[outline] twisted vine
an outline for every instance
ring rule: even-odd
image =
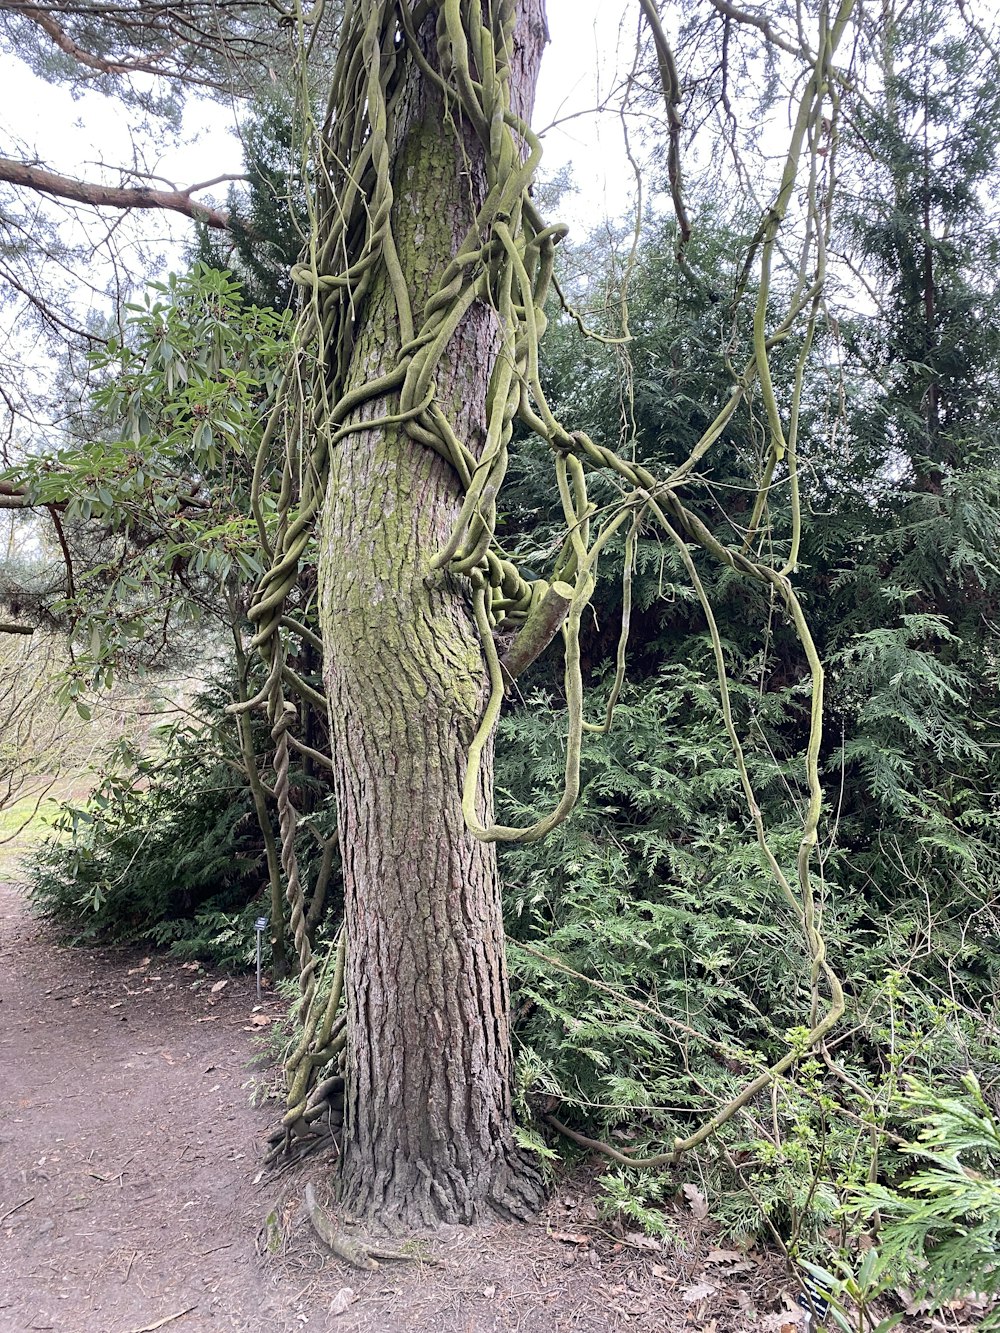
[[[284,866],[300,968],[302,1036],[288,1063],[290,1124],[301,1113],[312,1075],[330,1057],[332,1024],[341,985],[336,979],[320,1007],[294,851],[295,818],[287,788],[288,724],[282,685],[290,679],[281,638],[289,624],[285,605],[309,549],[333,449],[352,432],[394,426],[449,462],[463,489],[463,502],[450,538],[431,560],[432,577],[465,579],[489,675],[489,698],[469,754],[462,804],[468,829],[478,839],[519,844],[539,839],[567,817],[578,797],[583,736],[609,727],[626,672],[632,556],[641,527],[653,525],[673,543],[703,609],[712,642],[724,723],[762,857],[803,934],[811,964],[812,1010],[804,1049],[819,1046],[845,1009],[841,986],[827,959],[809,871],[823,807],[818,765],[823,716],[823,669],[792,583],[802,537],[796,444],[804,369],[821,305],[833,169],[819,138],[838,110],[831,64],[856,0],[821,7],[816,52],[802,91],[779,189],[750,249],[737,295],[760,260],[751,357],[735,375],[732,393],[687,457],[664,479],[556,419],[540,384],[539,353],[558,245],[567,229],[545,223],[528,192],[542,152],[538,139],[513,107],[516,0],[347,0],[328,105],[319,127],[307,251],[292,273],[303,295],[292,355],[253,473],[253,510],[270,563],[249,609],[254,645],[268,663],[268,680],[248,706],[268,706],[272,723]],[[772,852],[732,714],[721,638],[691,548],[770,590],[785,609],[802,646],[811,684],[811,720],[804,767],[808,795],[793,883]],[[421,311],[413,310],[393,236],[393,154],[402,125],[408,73],[414,65],[440,98],[446,132],[476,137],[485,171],[485,194],[476,216]],[[511,680],[558,632],[563,640],[567,735],[563,793],[552,810],[523,828],[480,822],[480,762]],[[566,532],[549,579],[524,577],[496,540],[497,510],[516,420],[550,446]],[[764,404],[770,442],[762,480],[742,547],[725,545],[680,497],[737,410],[756,391]],[[485,440],[478,454],[463,441],[436,391],[436,377],[452,336],[477,301],[493,310],[500,347],[487,387]],[[585,721],[579,633],[610,541],[625,529],[624,612],[610,700],[602,723]],[[393,296],[401,344],[394,368],[358,385],[352,351],[375,276],[383,275]],[[798,270],[784,315],[769,329],[774,256],[805,153],[809,154],[807,217]],[[681,194],[679,82],[673,56],[651,0],[641,0],[667,99],[670,183],[684,243],[690,230]],[[783,462],[790,478],[792,525],[788,558],[778,567],[754,554],[776,468]],[[801,1056],[796,1048],[754,1080],[694,1134],[644,1164],[655,1165],[702,1141]],[[773,349],[798,334],[800,343],[787,426],[777,400],[769,364]],[[620,489],[619,503],[598,521],[586,480],[594,469],[613,475]],[[304,52],[313,42],[315,20],[297,5],[291,13]],[[514,632],[515,641],[502,660],[495,637]]]

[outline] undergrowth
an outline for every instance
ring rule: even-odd
[[[810,988],[797,924],[781,907],[757,849],[718,719],[717,695],[695,652],[624,693],[612,734],[588,739],[579,806],[573,820],[539,844],[503,853],[522,1114],[534,1116],[536,1142],[573,1156],[577,1149],[543,1128],[548,1115],[631,1156],[668,1149],[802,1035]],[[927,1269],[943,1291],[993,1290],[983,1280],[995,1261],[963,1267],[957,1238],[950,1271],[942,1227],[947,1220],[956,1238],[979,1216],[984,1246],[1000,1223],[1000,1200],[986,1184],[976,1196],[963,1170],[936,1162],[936,1210],[914,1211],[926,1184],[903,1145],[934,1086],[954,1084],[960,1071],[978,1071],[980,1148],[989,1136],[1000,1044],[994,1021],[995,989],[991,903],[992,843],[942,815],[930,820],[927,801],[895,784],[906,800],[891,844],[908,874],[889,888],[881,863],[863,838],[859,812],[843,815],[853,848],[822,848],[824,932],[850,998],[844,1033],[758,1097],[690,1162],[649,1172],[610,1163],[599,1182],[606,1212],[661,1236],[671,1231],[669,1203],[693,1168],[699,1171],[724,1240],[781,1245],[797,1265],[841,1264],[848,1276],[830,1277],[849,1307],[858,1266],[851,1257],[874,1204],[886,1225],[884,1252]],[[498,757],[498,789],[509,813],[543,805],[561,779],[558,722],[542,691],[506,720]],[[794,690],[761,699],[738,679],[733,696],[748,737],[748,760],[764,812],[775,810],[795,779],[781,759],[784,733],[799,704]],[[956,1103],[925,1132],[925,1150],[954,1154],[963,1119]],[[771,839],[786,864],[794,858],[795,828],[773,825]],[[951,1186],[967,1183],[947,1217],[942,1170]],[[881,684],[906,700],[906,678]],[[833,772],[846,761],[842,749],[827,758]],[[909,753],[918,767],[922,750],[910,740]]]
[[[252,796],[238,765],[239,757],[215,687],[200,698],[206,721],[187,720],[159,728],[154,753],[144,754],[128,743],[121,744],[104,767],[99,783],[84,803],[63,803],[50,819],[52,835],[37,848],[29,867],[29,892],[36,909],[56,919],[75,943],[148,941],[183,959],[203,959],[233,971],[251,966],[256,954],[255,919],[270,912],[266,862]],[[323,805],[303,825],[300,854],[307,874],[315,870],[318,845],[308,830],[310,822],[326,829],[332,822],[332,812]]]

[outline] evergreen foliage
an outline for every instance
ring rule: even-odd
[[[75,942],[144,941],[168,947],[176,957],[208,959],[221,966],[240,969],[250,964],[255,952],[254,919],[268,912],[268,872],[252,797],[234,727],[222,711],[232,692],[227,680],[198,695],[184,720],[159,727],[152,750],[141,752],[133,742],[123,742],[103,765],[100,781],[83,805],[64,804],[52,821],[53,835],[38,849],[30,869],[30,893],[36,908],[57,920]],[[334,820],[323,785],[298,765],[292,776],[302,806],[314,810],[300,825],[299,850],[304,868],[314,883],[320,865],[319,837],[330,835]],[[264,756],[268,751],[268,738],[258,733],[254,747]],[[335,891],[328,906],[335,917],[338,909]]]
[[[850,996],[849,1035],[726,1130],[712,1166],[713,1211],[735,1235],[779,1229],[794,1256],[822,1256],[825,1230],[873,1170],[906,1192],[907,1163],[890,1146],[916,1108],[896,1095],[906,1077],[946,1086],[962,1068],[977,1072],[987,1104],[996,1105],[996,902],[1000,877],[996,577],[998,494],[996,288],[990,256],[997,234],[983,182],[996,182],[996,121],[984,111],[996,85],[977,83],[971,40],[931,34],[931,8],[915,6],[887,45],[887,79],[852,150],[876,156],[850,177],[857,190],[840,234],[883,302],[873,313],[842,318],[822,335],[820,368],[804,388],[805,560],[796,577],[828,668],[828,721],[823,763],[829,808],[824,934]],[[667,1145],[748,1080],[801,1023],[808,990],[790,921],[783,921],[756,851],[723,735],[701,617],[674,556],[643,535],[636,558],[629,678],[610,738],[588,738],[580,807],[569,827],[504,858],[512,936],[538,952],[512,948],[524,1104],[639,1156]],[[592,342],[581,357],[570,321],[556,318],[548,343],[548,388],[557,409],[631,445],[646,465],[682,458],[739,358],[727,344],[728,255],[743,253],[739,224],[721,214],[696,236],[681,272],[670,227],[648,227],[631,279],[629,358]],[[791,761],[804,741],[803,701],[786,628],[775,615],[761,640],[759,595],[730,578],[708,575],[733,681],[734,706],[766,822],[781,847],[781,798],[796,790]],[[557,680],[540,666],[524,687],[525,703],[506,718],[497,785],[511,813],[549,801],[560,770]],[[733,489],[761,471],[759,422],[752,403],[718,444],[703,490],[703,513],[723,531],[741,510]],[[559,525],[537,487],[531,454],[519,458],[508,541],[527,555],[552,543]],[[598,678],[612,659],[621,603],[615,586],[605,586],[590,637],[590,670]],[[610,1197],[634,1218],[655,1181],[617,1165],[604,1177]],[[619,309],[620,274],[603,287],[592,277],[575,295],[591,308]],[[781,469],[769,505],[769,531],[784,531]],[[983,1275],[955,1266],[949,1290],[970,1290]],[[914,1263],[933,1240],[908,1233]]]
[[[863,1193],[863,1206],[880,1210],[882,1221],[882,1253],[898,1274],[913,1284],[915,1298],[942,1302],[973,1293],[986,1298],[1000,1295],[1000,1267],[997,1262],[1000,1239],[1000,1120],[984,1097],[975,1076],[965,1075],[962,1092],[939,1092],[918,1084],[910,1085],[901,1098],[902,1110],[921,1127],[917,1141],[907,1147],[918,1169],[904,1177],[897,1188],[871,1184]],[[993,1311],[979,1324],[983,1330],[1000,1328],[1000,1311]]]
[[[241,125],[246,181],[230,187],[227,203],[232,228],[227,238],[200,226],[194,255],[213,269],[232,271],[239,279],[245,304],[283,311],[292,307],[295,289],[289,273],[301,255],[307,233],[305,169],[299,159],[293,106],[274,92],[269,98],[256,100]]]

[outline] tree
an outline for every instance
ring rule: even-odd
[[[513,1143],[504,945],[494,847],[465,830],[459,779],[488,692],[476,632],[462,585],[424,586],[429,559],[443,543],[461,507],[460,488],[448,466],[400,430],[387,430],[373,451],[364,436],[337,451],[330,487],[351,503],[331,505],[326,527],[331,569],[341,564],[349,589],[330,581],[327,651],[334,656],[327,678],[335,703],[341,822],[351,835],[348,918],[351,1010],[367,1017],[355,1026],[347,1130],[347,1196],[359,1209],[405,1220],[472,1219],[493,1208],[522,1215],[539,1199],[539,1178]],[[375,182],[363,175],[373,150],[360,149],[363,192],[354,195],[363,215],[382,186],[400,199],[393,220],[405,305],[419,311],[476,221],[489,189],[484,148],[465,125],[457,136],[441,136],[445,100],[421,65],[434,52],[434,13],[397,55],[390,44],[382,54],[395,120],[394,164],[390,167],[383,137]],[[484,290],[439,373],[438,391],[471,449],[485,436],[487,390],[501,339]],[[407,332],[391,315],[400,295],[380,272],[369,290],[347,290],[356,311],[341,327],[344,385],[378,383],[381,365],[390,373]],[[513,62],[513,97],[497,78],[491,95],[527,114],[545,27],[539,8],[527,6],[513,49],[514,10],[508,5],[494,27],[501,62]],[[364,530],[356,517],[385,514],[387,493],[397,495],[399,528],[385,538],[391,564],[364,588],[365,559],[350,547]],[[340,48],[346,125],[359,117],[354,78],[363,47],[371,65],[370,37],[349,26],[368,11],[353,10]],[[394,633],[393,617],[371,618],[394,578],[415,627],[427,623],[422,643]],[[332,180],[326,197],[339,207],[337,185],[358,168],[349,134],[347,144],[334,143],[323,166]],[[74,468],[91,481],[86,456],[67,455],[54,475],[40,473],[36,484],[62,503]],[[437,711],[418,708],[403,718],[398,710],[400,672]],[[115,207],[140,205],[137,195],[103,191],[73,196]],[[251,499],[265,545],[288,534],[280,519],[276,535],[257,494]],[[348,668],[343,637],[359,612],[366,642],[352,644],[355,660]],[[202,466],[187,497],[197,507],[203,503],[206,473]],[[380,904],[394,877],[396,915],[380,915]],[[379,700],[371,688],[395,654],[399,662],[383,676],[389,692]],[[69,191],[65,183],[18,178],[16,184]],[[281,697],[271,715],[280,720],[288,655],[281,649]],[[382,771],[382,756],[399,750],[397,775]],[[323,372],[312,380],[320,399],[304,410],[319,420]],[[423,494],[419,514],[405,494],[416,480]],[[360,826],[366,826],[371,862],[361,865]],[[382,479],[367,461],[372,455],[397,475]],[[394,16],[382,14],[385,33],[403,37]],[[128,467],[114,490],[128,501]],[[404,862],[398,847],[421,837]],[[185,400],[178,417],[181,439],[189,405]],[[444,1032],[451,1049],[447,1063],[440,1059]],[[374,979],[382,986],[382,1001],[373,1006]],[[269,479],[274,461],[266,456],[263,472]],[[386,734],[386,719],[402,724]],[[426,789],[417,804],[418,776]],[[483,769],[488,794],[489,755]],[[412,950],[408,970],[399,963]]]
[[[495,845],[473,837],[462,814],[462,779],[488,694],[478,636],[464,588],[432,576],[432,558],[447,542],[462,507],[462,486],[452,467],[396,424],[371,431],[360,420],[333,455],[324,513],[321,561],[326,678],[331,710],[344,871],[348,954],[347,998],[351,1024],[343,1182],[346,1207],[407,1222],[470,1221],[492,1210],[523,1215],[539,1200],[538,1180],[513,1143],[505,951]],[[388,182],[393,202],[389,219],[410,310],[423,309],[471,232],[488,191],[484,147],[459,121],[451,134],[440,133],[446,110],[440,91],[417,57],[432,58],[437,15],[429,15],[397,74],[399,110]],[[456,330],[437,369],[437,394],[472,453],[482,453],[487,429],[487,393],[500,350],[498,324],[486,301],[479,300]],[[390,272],[381,273],[371,287],[345,371],[345,388],[393,374],[405,338]],[[510,102],[519,118],[528,116],[545,30],[540,3],[529,0],[517,6],[510,74]],[[480,815],[490,816],[491,737],[484,760]],[[367,410],[376,418],[395,413],[390,402],[376,397]]]
[[[578,791],[584,722],[580,633],[602,558],[623,538],[627,591],[636,536],[646,522],[657,525],[703,609],[722,695],[722,719],[759,858],[804,937],[811,1026],[700,1129],[645,1163],[655,1165],[697,1144],[826,1036],[844,1006],[818,927],[810,868],[823,803],[818,777],[824,676],[792,583],[802,545],[796,447],[803,374],[819,312],[832,175],[824,171],[826,111],[833,113],[832,60],[852,14],[851,0],[816,16],[814,37],[790,48],[806,65],[781,178],[736,274],[732,318],[747,295],[753,322],[728,347],[727,395],[666,478],[557,421],[542,390],[537,352],[561,228],[545,225],[529,193],[540,146],[525,122],[544,26],[534,2],[403,7],[360,0],[346,7],[328,112],[319,130],[307,249],[292,273],[303,293],[292,358],[262,440],[248,500],[269,568],[248,611],[268,679],[243,710],[267,701],[275,745],[275,787],[306,1019],[302,1050],[316,1036],[315,1065],[340,1054],[331,1029],[340,979],[323,998],[321,1023],[294,851],[296,816],[286,766],[295,713],[285,637],[303,632],[286,607],[321,507],[320,597],[346,887],[347,1103],[341,1184],[350,1209],[402,1224],[528,1211],[539,1196],[538,1178],[516,1149],[511,1125],[504,955],[494,844],[538,840],[571,810]],[[802,784],[804,813],[795,856],[776,856],[768,837],[729,700],[726,653],[694,550],[755,585],[787,614],[806,657],[810,711]],[[508,682],[562,630],[567,728],[565,787],[551,813],[520,829],[492,822],[492,735]],[[515,415],[547,445],[562,519],[549,579],[523,576],[498,544],[498,505]],[[765,423],[749,516],[726,523],[722,539],[682,499],[706,453],[759,403]],[[668,109],[668,171],[682,249],[689,233],[679,171],[679,74],[652,2],[641,0]],[[799,249],[781,292],[773,282],[803,160],[809,165]],[[787,468],[790,528],[769,552],[763,540],[770,490]],[[792,364],[790,407],[783,414],[771,363],[780,348]],[[625,610],[615,682],[602,732],[621,684],[629,625]],[[308,50],[318,8],[298,17],[299,50]],[[303,1119],[296,1072],[287,1125]]]
[[[307,294],[296,335],[299,354],[264,442],[286,437],[273,560],[249,611],[269,672],[266,692],[276,735],[289,725],[283,686],[282,604],[307,549],[309,527],[321,506],[320,595],[345,877],[347,972],[347,1099],[341,1177],[344,1199],[352,1211],[393,1221],[470,1220],[492,1210],[521,1212],[537,1197],[537,1183],[514,1151],[510,1130],[502,937],[491,843],[537,841],[566,816],[579,790],[583,714],[580,634],[602,552],[625,533],[625,584],[637,530],[653,521],[673,545],[708,620],[728,736],[762,858],[805,936],[810,967],[811,1021],[804,1048],[820,1042],[843,1011],[843,994],[817,927],[810,866],[822,805],[819,775],[823,672],[789,576],[797,565],[801,531],[795,451],[802,375],[818,314],[828,191],[819,126],[830,95],[829,64],[851,16],[851,0],[819,21],[784,171],[737,279],[737,305],[758,253],[762,264],[746,364],[725,401],[667,481],[555,419],[539,381],[538,349],[560,228],[545,225],[529,194],[539,147],[524,117],[541,26],[537,12],[510,4],[488,13],[473,2],[429,12],[386,11],[363,0],[347,10],[319,154],[309,250],[294,272]],[[788,612],[808,664],[810,719],[803,774],[807,793],[793,883],[770,846],[729,704],[725,648],[689,543],[769,592]],[[563,628],[567,720],[565,787],[553,811],[525,827],[498,826],[492,819],[492,740],[506,685]],[[515,415],[548,446],[561,505],[562,527],[551,580],[524,577],[496,544],[497,510]],[[742,547],[723,544],[678,496],[693,469],[758,387],[768,424],[764,469]],[[812,169],[803,252],[771,337],[771,270],[804,153]],[[792,483],[790,556],[772,561],[754,553],[774,472],[786,459]],[[653,1166],[698,1143],[800,1057],[795,1045],[700,1129],[644,1163]],[[770,352],[788,338],[803,316],[787,428],[776,395]],[[671,117],[679,95],[673,56],[652,4],[642,4]],[[588,471],[612,483],[602,519],[588,492]],[[668,157],[675,199],[681,188],[673,132]],[[316,997],[308,957],[303,959],[305,1009]],[[301,914],[292,859],[286,858],[294,919]],[[624,672],[625,614],[616,680],[603,732]],[[282,800],[286,852],[295,812]],[[288,1124],[302,1115],[295,1083]]]

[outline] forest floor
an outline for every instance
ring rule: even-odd
[[[315,1157],[279,1173],[262,1168],[262,1151],[276,1108],[251,1106],[252,1058],[285,1006],[267,997],[258,1005],[253,978],[226,978],[154,953],[62,947],[52,929],[32,915],[15,885],[0,885],[0,1332],[55,1331],[59,1333],[212,1333],[275,1333],[306,1328],[361,1333],[605,1333],[609,1330],[799,1333],[803,1319],[779,1259],[720,1246],[695,1183],[678,1189],[677,1240],[671,1247],[599,1221],[586,1172],[559,1184],[536,1224],[443,1229],[421,1243],[422,1260],[361,1273],[329,1255],[304,1219],[300,1200],[310,1178],[322,1190],[331,1159]],[[274,1253],[264,1243],[263,1221],[277,1200],[289,1228]]]

